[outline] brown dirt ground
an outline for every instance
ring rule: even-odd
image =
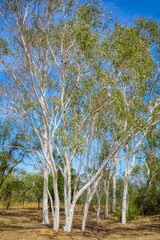
[[[138,220],[130,222],[125,225],[123,225],[119,222],[113,217],[111,217],[108,219],[101,218],[101,221],[99,225],[96,224],[95,216],[95,212],[90,212],[87,221],[86,227],[86,231],[82,233],[81,230],[82,215],[81,211],[77,211],[75,215],[72,231],[69,233],[65,233],[62,229],[64,225],[64,214],[62,211],[61,218],[62,223],[60,227],[59,233],[53,232],[51,223],[48,227],[42,225],[41,211],[30,209],[14,209],[8,210],[0,209],[0,240],[52,240],[50,239],[61,240],[100,240],[104,239],[111,240],[160,240],[160,220],[155,217],[145,217],[142,221],[142,217]]]

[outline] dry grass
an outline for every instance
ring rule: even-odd
[[[31,209],[35,208],[35,210],[38,206],[37,202],[28,202],[26,201],[24,205],[24,209]],[[22,209],[23,207],[23,205],[22,201],[20,202],[12,202],[9,208],[16,209]],[[0,209],[6,208],[7,206],[7,202],[3,201],[5,202],[1,201],[0,204]],[[42,203],[39,205],[42,206]]]
[[[0,239],[3,240],[49,240],[53,239],[58,240],[73,240],[71,239],[80,240],[90,240],[88,239],[97,240],[105,239],[110,240],[146,240],[160,240],[160,224],[159,220],[154,217],[147,217],[142,220],[142,219],[130,222],[125,225],[121,225],[116,219],[111,217],[108,219],[101,219],[99,226],[96,223],[95,216],[95,212],[90,212],[88,217],[86,231],[82,233],[81,230],[82,215],[80,211],[77,210],[74,220],[73,227],[71,233],[65,233],[62,229],[64,225],[64,214],[62,210],[61,215],[61,224],[59,232],[57,233],[52,230],[52,225],[46,226],[48,227],[42,225],[42,216],[41,211],[36,210],[32,209],[16,209],[6,210],[2,209],[4,210],[0,210]]]

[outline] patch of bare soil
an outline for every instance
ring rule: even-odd
[[[88,218],[86,226],[86,231],[82,233],[81,231],[82,213],[77,211],[75,216],[72,230],[70,233],[66,233],[62,230],[64,225],[64,214],[62,211],[61,218],[61,223],[60,229],[58,233],[52,230],[52,225],[46,226],[42,225],[42,215],[41,211],[28,209],[13,209],[11,210],[0,210],[0,240],[49,240],[53,239],[58,240],[103,240],[101,239],[114,240],[160,240],[160,221],[154,217],[149,217],[144,219],[140,219],[123,225],[116,220],[115,218],[111,217],[108,219],[102,219],[99,225],[96,224],[95,212],[90,212]]]

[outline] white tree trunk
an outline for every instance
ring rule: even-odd
[[[122,205],[122,218],[121,220],[122,224],[126,224],[126,217],[127,205],[127,201],[128,185],[129,176],[128,167],[128,160],[129,162],[128,155],[129,152],[128,147],[129,149],[128,143],[125,147],[125,154],[126,152],[125,161],[125,173],[123,185],[123,190]]]
[[[107,220],[109,211],[108,204],[108,195],[109,195],[107,191],[106,195],[106,199],[105,212],[105,217]]]
[[[126,218],[127,204],[127,200],[128,186],[128,180],[125,179],[124,184],[123,194],[122,205],[122,224],[126,224]]]
[[[109,194],[109,183],[107,189],[105,192],[106,197],[105,208],[105,218],[108,218],[108,214],[109,210],[108,206]]]
[[[114,214],[116,211],[116,171],[114,171],[113,178],[113,203],[112,210]]]
[[[72,224],[74,213],[76,202],[74,198],[71,204],[71,171],[69,167],[66,167],[64,170],[65,177],[64,178],[64,189],[65,211],[65,225],[64,229],[66,232],[70,232],[71,230]]]
[[[66,217],[66,221],[64,229],[65,231],[70,232],[71,230],[73,219],[75,207],[75,203],[72,203],[68,211],[68,213]]]
[[[59,210],[60,206],[59,205],[59,199],[58,190],[57,181],[56,181],[52,184],[54,185],[54,189],[55,203],[55,207],[54,216],[53,221],[54,219],[53,229],[57,232],[59,229],[59,216],[60,218]]]
[[[101,198],[100,200],[100,194],[98,190],[96,190],[97,200],[97,207],[96,220],[98,225],[100,222],[100,202]]]
[[[90,190],[90,186],[87,190],[87,195],[85,204],[84,209],[83,219],[82,224],[82,231],[86,230],[85,229],[85,226],[88,213],[90,202],[92,198],[91,197]]]
[[[108,206],[109,194],[109,188],[110,182],[111,172],[108,179],[106,183],[106,179],[104,179],[104,189],[106,198],[105,207],[105,218],[108,218],[108,214],[109,210]]]
[[[54,198],[54,209],[52,205],[52,212],[53,224],[53,228],[57,233],[59,229],[59,220],[60,216],[59,211],[60,206],[59,199],[58,189],[57,178],[57,171],[54,165],[54,170],[52,165],[51,169],[53,180],[53,184]],[[53,205],[53,202],[51,202],[52,203]]]
[[[86,230],[85,229],[85,226],[88,213],[90,202],[88,201],[86,201],[84,209],[83,219],[82,224],[82,231]]]
[[[49,220],[48,209],[48,178],[49,174],[48,167],[46,164],[44,171],[44,179],[43,194],[43,224],[49,224]]]
[[[86,221],[87,217],[90,204],[96,190],[97,184],[96,184],[93,189],[91,193],[91,189],[90,186],[87,190],[87,194],[86,201],[84,209],[83,219],[82,224],[82,231],[86,230],[85,229]]]

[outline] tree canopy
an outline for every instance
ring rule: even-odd
[[[4,69],[4,76],[0,83],[0,93],[2,97],[0,104],[0,110],[5,119],[9,119],[11,123],[24,137],[27,144],[25,149],[31,153],[43,175],[44,181],[43,193],[47,202],[49,197],[51,202],[54,230],[59,231],[59,191],[58,187],[59,177],[59,170],[63,177],[64,185],[65,217],[65,231],[70,232],[76,203],[85,191],[92,195],[104,176],[107,170],[111,171],[119,160],[118,154],[125,159],[125,174],[124,179],[126,191],[124,195],[125,202],[129,177],[133,169],[139,148],[151,130],[159,124],[160,107],[159,86],[160,67],[159,62],[160,31],[159,23],[151,19],[138,18],[129,26],[124,26],[117,21],[113,21],[110,14],[100,6],[99,1],[77,1],[71,0],[63,1],[15,0],[4,0],[0,12],[3,23],[3,29],[7,34],[1,33],[0,62]],[[54,203],[48,187],[49,170],[51,172],[53,183]],[[87,177],[85,182],[78,190],[78,182],[82,173]],[[72,185],[73,163],[77,171],[74,187]],[[61,160],[57,163],[55,152]],[[104,146],[108,149],[104,153]]]

